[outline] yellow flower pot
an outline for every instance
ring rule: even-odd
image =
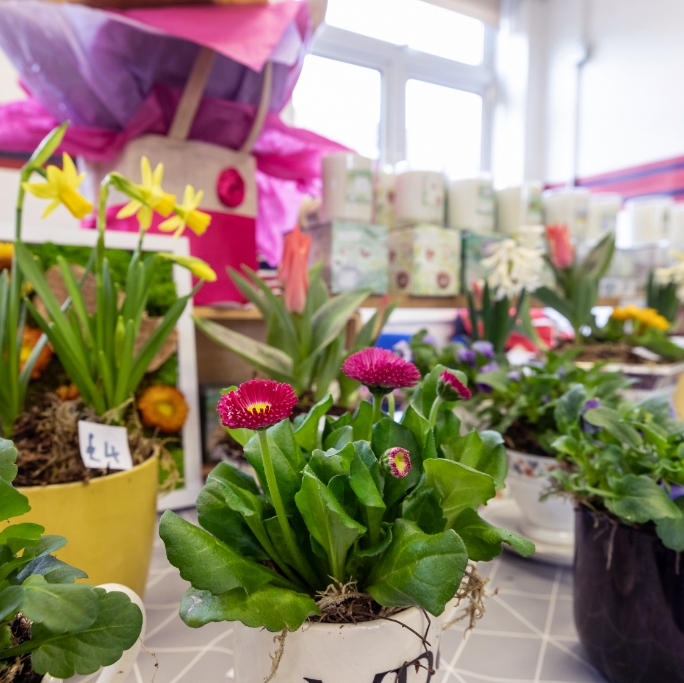
[[[156,508],[158,477],[158,458],[154,457],[130,470],[95,479],[86,484],[78,483],[18,488],[28,498],[32,511],[21,517],[21,522],[34,522],[45,527],[46,533],[64,536],[69,543],[55,554],[59,559],[86,572],[90,584],[121,583],[143,596],[151,557],[156,525]]]

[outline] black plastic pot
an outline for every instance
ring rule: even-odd
[[[576,512],[576,531],[574,593],[574,617],[580,640],[587,651],[591,662],[611,683],[684,683],[684,558],[664,546],[652,530],[637,529],[613,522],[605,516],[598,515],[581,505]]]

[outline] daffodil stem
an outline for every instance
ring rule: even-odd
[[[429,417],[429,421],[430,427],[434,429],[436,423],[439,410],[444,400],[438,395],[435,400],[430,411]]]
[[[373,424],[379,422],[382,417],[382,404],[384,397],[383,395],[373,394]]]
[[[309,566],[296,543],[279,490],[271,457],[266,430],[261,429],[257,431],[260,444],[266,479],[271,499],[273,503],[283,536],[292,560],[295,564],[295,568],[312,587],[317,584],[315,575]]]

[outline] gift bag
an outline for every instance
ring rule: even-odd
[[[113,164],[85,162],[91,179],[98,183],[108,172],[117,171],[134,180],[140,177],[140,159],[146,155],[153,169],[160,162],[164,164],[163,190],[176,195],[178,203],[182,200],[186,185],[191,185],[196,191],[203,190],[204,195],[199,208],[213,217],[205,234],[199,237],[187,226],[184,235],[189,239],[191,254],[206,261],[218,275],[215,283],[206,282],[195,297],[195,305],[205,305],[245,301],[226,273],[227,266],[239,269],[242,264],[257,269],[256,227],[257,205],[256,161],[251,152],[264,124],[269,104],[272,82],[272,63],[266,63],[260,102],[251,131],[238,151],[203,142],[187,139],[217,53],[203,46],[197,56],[167,136],[147,134],[130,141]],[[122,194],[112,190],[110,194],[107,229],[138,231],[137,218],[115,219],[116,211],[128,201]],[[157,232],[163,218],[155,214],[150,232]]]

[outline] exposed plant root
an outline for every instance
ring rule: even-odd
[[[273,641],[279,643],[278,648],[274,655],[269,655],[272,660],[272,665],[271,670],[268,676],[264,681],[264,683],[268,683],[275,677],[284,653],[285,641],[288,631],[284,628],[280,635],[274,636]]]
[[[40,683],[43,677],[34,672],[31,665],[31,654],[25,654],[0,663],[0,683]],[[29,640],[31,631],[31,622],[20,613],[9,625],[11,630],[12,636],[11,646],[15,647]]]
[[[61,401],[55,394],[47,393],[42,406],[35,406],[22,414],[16,424],[14,438],[18,454],[17,464],[19,469],[15,482],[16,486],[34,486],[88,481],[111,473],[110,469],[90,469],[85,467],[80,455],[78,433],[78,421],[85,421],[106,424],[123,422],[128,430],[128,438],[133,464],[138,465],[155,456],[160,457],[160,467],[169,473],[164,482],[163,490],[172,490],[180,480],[178,470],[167,448],[167,444],[175,439],[161,439],[156,436],[146,437],[135,404],[130,400],[102,416],[97,416],[91,408],[86,408],[80,398],[73,401]]]
[[[316,615],[309,618],[313,621],[323,623],[355,624],[388,617],[403,611],[403,608],[389,608],[380,606],[369,594],[357,592],[357,581],[352,581],[345,584],[336,581],[327,587],[325,591],[318,593],[317,604],[321,612],[320,616]]]
[[[452,627],[456,623],[468,619],[468,625],[466,629],[466,633],[474,628],[477,620],[481,619],[484,615],[486,610],[484,603],[485,598],[496,595],[496,591],[492,594],[487,594],[485,590],[488,580],[480,576],[475,565],[471,563],[469,563],[461,583],[461,585],[455,597],[457,601],[457,607],[466,599],[468,602],[456,618],[443,625],[442,629],[446,630]]]

